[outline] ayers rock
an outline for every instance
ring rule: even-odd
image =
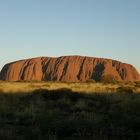
[[[132,65],[109,59],[98,58],[82,56],[65,56],[56,58],[50,57],[41,57],[23,60],[18,61],[7,64],[4,66],[0,74],[0,78],[1,80],[10,81],[18,81],[22,80],[27,81],[62,81],[71,82],[86,81],[92,79],[96,80],[96,81],[100,80],[101,77],[105,75],[113,75],[119,81],[140,81],[140,75]]]

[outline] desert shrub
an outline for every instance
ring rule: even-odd
[[[95,124],[94,122],[86,120],[82,120],[72,119],[70,120],[63,120],[59,121],[56,125],[56,132],[58,136],[63,137],[69,137],[75,135],[79,136],[80,137],[85,136],[90,134],[90,135],[94,132]]]
[[[118,93],[133,93],[134,92],[134,88],[130,87],[118,87],[117,90]]]
[[[23,80],[17,80],[16,82],[18,83],[19,81],[19,83],[22,82],[27,82]]]
[[[140,82],[135,82],[135,87],[136,87],[140,88]]]
[[[76,111],[81,111],[86,109],[87,107],[86,100],[80,99],[75,103],[74,107],[73,105],[73,109],[76,113]]]
[[[97,82],[93,79],[88,79],[90,80],[86,80],[86,83],[95,83]]]
[[[3,93],[4,92],[3,89],[0,88],[0,93]]]
[[[140,81],[136,81],[135,84],[140,84]]]
[[[100,82],[107,83],[117,83],[117,78],[112,75],[103,75],[100,80]]]

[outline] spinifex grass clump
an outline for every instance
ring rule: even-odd
[[[28,93],[18,93],[12,94],[0,93],[0,139],[12,139],[17,140],[34,139],[38,140],[39,139],[43,140],[48,139],[63,139],[68,137],[71,138],[78,138],[82,137],[87,139],[88,138],[95,138],[93,139],[103,138],[107,140],[110,138],[123,139],[140,139],[140,94],[120,93],[115,93],[111,94],[107,93],[94,94],[88,94],[73,92],[68,89],[63,89],[48,91],[50,90],[42,90],[40,89],[27,94]]]

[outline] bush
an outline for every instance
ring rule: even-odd
[[[3,89],[0,88],[0,93],[3,93],[4,92]]]
[[[103,75],[100,80],[100,82],[107,83],[117,83],[117,78],[112,75]]]
[[[136,87],[140,88],[140,82],[135,82],[135,87]]]
[[[97,82],[93,79],[88,79],[90,80],[86,80],[86,83],[95,83]]]
[[[122,93],[133,93],[133,90],[135,90],[131,87],[118,87],[117,90],[117,92]]]

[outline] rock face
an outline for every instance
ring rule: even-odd
[[[92,57],[74,56],[65,56],[56,58],[48,57],[43,57],[35,58],[13,62],[5,65],[2,70],[0,74],[0,78],[1,80],[12,81],[18,81],[22,80],[27,81],[60,81],[73,82],[84,81],[88,80],[93,79],[97,81],[103,76],[108,75],[112,75],[119,81],[140,81],[140,76],[139,74],[133,66],[129,64],[121,63],[121,62],[109,59],[97,58]]]

